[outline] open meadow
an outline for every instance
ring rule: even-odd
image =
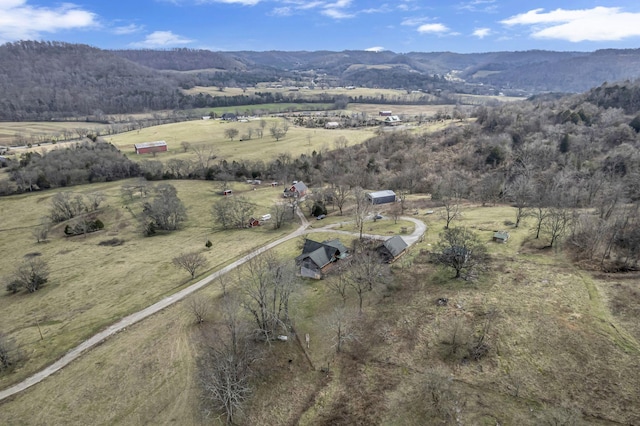
[[[213,203],[221,198],[218,183],[209,181],[171,181],[187,209],[188,219],[181,230],[171,234],[143,237],[139,219],[143,201],[136,194],[132,200],[119,189],[136,181],[121,182],[78,186],[66,191],[76,194],[103,193],[106,198],[96,215],[105,225],[105,230],[83,236],[66,237],[63,232],[65,223],[52,227],[47,242],[37,243],[31,232],[49,212],[52,198],[58,191],[52,191],[4,197],[0,203],[0,213],[4,220],[0,230],[2,255],[0,262],[3,280],[3,289],[0,299],[0,330],[14,340],[27,359],[11,375],[0,375],[0,386],[5,387],[26,377],[58,358],[73,346],[122,317],[150,305],[156,301],[179,290],[189,283],[189,274],[172,266],[172,259],[181,252],[200,251],[208,260],[208,268],[198,271],[198,275],[218,269],[251,250],[290,232],[293,228],[286,227],[277,231],[268,226],[238,231],[223,231],[214,224],[210,214]],[[49,265],[50,273],[49,282],[37,292],[12,294],[4,291],[4,285],[18,264],[25,259],[34,257],[45,260]],[[266,214],[275,200],[280,199],[282,189],[264,185],[254,191],[251,185],[237,183],[230,186],[236,194],[246,195],[256,206],[256,214]],[[213,244],[210,250],[204,247],[208,238]],[[121,244],[104,243],[115,239],[120,240]]]
[[[255,130],[260,127],[259,119],[245,122],[228,122],[220,120],[201,120],[161,125],[120,134],[105,138],[133,158],[150,158],[150,155],[136,156],[133,144],[161,140],[167,141],[168,153],[157,153],[155,160],[165,161],[172,158],[186,159],[195,157],[191,150],[185,153],[180,143],[187,142],[193,147],[213,147],[218,159],[233,160],[264,160],[277,157],[280,153],[287,153],[294,157],[304,154],[310,155],[314,151],[319,152],[334,149],[334,142],[341,137],[346,138],[349,146],[361,143],[372,136],[374,129],[370,128],[348,129],[310,129],[290,125],[286,136],[277,141],[269,134],[269,128],[272,124],[281,125],[281,118],[266,118],[267,125],[262,138],[257,137]],[[238,129],[238,134],[233,141],[225,136],[225,130],[230,128]],[[253,133],[251,140],[240,141],[251,128]]]
[[[106,128],[110,125],[97,123],[65,121],[61,122],[45,121],[43,122],[0,122],[0,146],[25,145],[29,144],[36,145],[41,142],[49,142],[52,140],[61,140],[70,139],[77,136],[76,129],[87,129],[90,131],[98,131]]]
[[[464,205],[462,218],[453,224],[474,230],[489,249],[490,260],[477,281],[452,280],[452,272],[431,264],[428,256],[445,224],[428,197],[411,196],[409,209],[430,225],[426,237],[392,265],[393,283],[366,295],[363,314],[357,315],[355,296],[349,295],[345,308],[352,313],[346,324],[353,339],[346,342],[342,353],[335,352],[335,308],[342,304],[339,296],[329,288],[331,277],[320,281],[301,281],[292,296],[291,313],[297,337],[270,345],[257,369],[252,396],[236,423],[280,425],[359,424],[406,425],[440,424],[509,425],[574,424],[640,424],[640,396],[637,392],[640,338],[630,312],[610,309],[619,291],[607,278],[576,269],[562,250],[541,249],[544,243],[532,239],[529,222],[517,229],[504,224],[514,218],[513,208]],[[192,297],[210,300],[213,307],[204,325],[195,325],[187,299],[105,341],[65,369],[1,405],[1,424],[223,424],[223,418],[202,413],[196,359],[208,323],[219,322],[221,287],[215,282]],[[202,238],[188,228],[170,236],[149,238],[149,245],[133,253],[146,257],[161,241],[173,249]],[[148,269],[162,269],[162,280],[184,283],[184,275],[159,262]],[[279,257],[290,258],[298,253],[300,241],[292,240],[275,249]],[[487,350],[476,360],[464,349],[482,335]],[[367,223],[367,229],[393,233],[393,219]],[[506,245],[490,241],[496,229],[508,229],[512,236]],[[338,237],[347,245],[350,237],[322,231],[310,237],[318,239]],[[227,281],[228,291],[237,292],[242,288],[233,272]],[[163,285],[155,279],[143,280],[150,290]],[[29,329],[33,345],[37,345],[37,330]],[[308,333],[311,337],[308,349],[301,337]],[[340,223],[331,213],[326,223]],[[43,292],[62,286],[52,282]],[[255,236],[252,229],[235,233]],[[185,186],[179,186],[179,194],[187,197]],[[142,259],[133,261],[142,269]],[[25,299],[40,295],[21,295]]]

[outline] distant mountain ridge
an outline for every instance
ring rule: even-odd
[[[527,96],[546,92],[579,93],[604,84],[640,78],[640,49],[615,50],[609,49],[592,52],[557,52],[549,51],[497,52],[462,54],[447,52],[415,52],[400,54],[389,51],[376,52],[360,51],[316,51],[214,52],[198,49],[149,50],[104,50],[85,45],[46,41],[21,41],[0,45],[0,121],[45,120],[72,117],[98,119],[105,114],[128,114],[149,111],[244,105],[267,102],[269,93],[250,96],[216,97],[209,94],[187,95],[184,90],[195,86],[234,87],[252,87],[259,82],[277,82],[301,86],[352,86],[392,88],[429,93],[436,102],[450,101],[446,94],[456,93],[475,94],[499,94]],[[336,100],[327,95],[322,102],[332,102]]]
[[[325,73],[347,84],[365,84],[354,70],[354,65],[359,65],[361,70],[367,67],[386,67],[419,78],[438,76],[453,76],[469,84],[491,85],[500,91],[515,90],[533,94],[543,92],[582,92],[607,82],[640,78],[640,49],[605,49],[592,52],[563,52],[538,50],[507,52],[470,53],[464,54],[449,52],[413,52],[401,54],[390,51],[373,52],[365,51],[252,51],[216,52],[176,49],[164,51],[114,51],[114,53],[141,64],[158,69],[193,70],[200,68],[216,68],[229,71],[276,70],[287,72],[306,72]],[[197,55],[202,61],[194,60]]]

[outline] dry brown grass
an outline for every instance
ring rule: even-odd
[[[294,157],[304,154],[310,155],[314,151],[328,150],[334,148],[334,141],[341,136],[345,137],[350,145],[359,144],[373,135],[373,129],[308,129],[291,125],[286,136],[278,141],[271,137],[269,128],[273,122],[279,125],[280,119],[266,117],[267,125],[262,139],[257,138],[255,131],[251,140],[240,142],[240,138],[250,128],[255,129],[259,128],[259,121],[239,122],[227,122],[219,120],[204,120],[167,124],[124,133],[105,138],[124,152],[132,154],[130,158],[138,160],[143,158],[165,161],[171,158],[195,159],[195,154],[191,151],[184,153],[180,143],[185,141],[194,146],[210,146],[215,148],[218,159],[253,160],[264,160],[275,158],[282,153],[287,153]],[[155,158],[150,155],[135,155],[134,144],[165,139],[170,152],[157,154]],[[240,134],[232,141],[225,137],[224,133],[227,128],[236,128]]]
[[[364,315],[358,317],[359,340],[347,344],[344,354],[336,355],[326,318],[341,300],[320,281],[304,281],[292,302],[296,332],[312,336],[308,353],[316,370],[311,370],[296,342],[274,344],[255,382],[255,392],[239,424],[300,425],[357,424],[410,425],[439,424],[453,411],[462,424],[496,425],[583,424],[638,424],[640,420],[640,397],[637,393],[639,344],[626,327],[634,321],[626,310],[609,311],[615,295],[608,289],[610,277],[593,277],[573,267],[560,251],[521,251],[521,244],[530,235],[527,227],[512,231],[512,238],[507,245],[488,244],[493,259],[488,272],[478,282],[452,281],[450,272],[437,269],[428,261],[428,252],[443,224],[435,215],[429,215],[430,227],[426,240],[415,247],[393,269],[397,286],[392,290],[382,289],[367,296]],[[43,383],[2,404],[0,424],[130,424],[151,423],[210,424],[213,420],[201,418],[193,360],[195,350],[191,339],[195,328],[182,302],[120,333]],[[452,322],[463,322],[474,338],[479,334],[491,308],[498,313],[487,334],[490,350],[480,361],[454,361],[444,356]],[[461,224],[474,228],[483,235],[513,216],[512,209],[503,207],[482,208],[466,206]],[[291,256],[297,252],[297,240],[278,247],[279,256]],[[220,293],[216,284],[201,292],[212,299]],[[436,306],[435,299],[446,296],[448,306]],[[438,407],[432,403],[434,393],[442,398]],[[28,409],[35,406],[44,408],[41,412]],[[318,369],[330,365],[328,374]],[[351,306],[356,302],[352,296],[347,303]]]
[[[15,382],[40,369],[89,336],[127,314],[141,309],[187,285],[189,275],[171,265],[172,258],[179,253],[196,250],[201,251],[208,259],[208,269],[198,271],[200,276],[209,271],[218,269],[254,248],[290,232],[293,227],[275,231],[267,226],[249,230],[221,231],[215,228],[210,213],[211,205],[222,196],[216,195],[217,183],[200,181],[171,181],[187,208],[189,218],[183,229],[175,233],[147,238],[143,237],[135,215],[140,215],[140,200],[131,202],[121,196],[120,188],[125,182],[76,187],[71,190],[80,193],[102,190],[108,197],[98,216],[106,225],[104,231],[68,239],[63,233],[64,224],[56,225],[50,233],[49,242],[38,244],[29,232],[39,223],[39,218],[48,214],[50,199],[56,191],[5,197],[0,204],[3,220],[1,239],[4,256],[0,260],[0,268],[7,276],[27,253],[37,252],[49,263],[51,271],[49,282],[37,293],[11,295],[2,290],[0,297],[0,329],[14,338],[28,359],[13,374],[0,376],[0,387]],[[233,187],[237,194],[244,194],[257,204],[260,214],[268,212],[270,204],[280,196],[281,189],[264,186],[254,192],[250,185],[238,184]],[[98,243],[114,238],[125,240],[124,244],[116,246],[103,246]],[[204,245],[208,238],[214,243],[209,251]],[[41,341],[38,326],[44,337]]]

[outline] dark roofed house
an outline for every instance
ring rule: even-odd
[[[222,113],[221,119],[225,121],[237,121],[238,119],[237,115],[233,113],[224,113],[223,115]]]
[[[300,268],[299,274],[303,277],[317,279],[321,279],[323,275],[330,267],[334,262],[347,256],[347,248],[338,240],[329,240],[322,243],[306,239],[303,247],[302,254],[295,258],[296,266]]]
[[[378,248],[378,252],[384,262],[388,263],[392,263],[406,251],[408,245],[401,236],[394,236],[389,239],[385,240],[383,244]]]
[[[302,181],[298,181],[293,183],[289,188],[285,188],[283,196],[286,198],[294,197],[297,198],[301,198],[305,196],[308,190],[308,188]]]

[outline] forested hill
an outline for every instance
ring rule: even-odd
[[[167,70],[184,71],[213,69],[231,71],[245,71],[247,67],[244,63],[238,60],[231,55],[225,53],[213,52],[208,50],[179,48],[180,49],[165,50],[161,51],[145,49],[146,50],[114,50],[113,53],[119,56],[142,65],[159,70]]]
[[[538,51],[459,54],[448,52],[398,54],[390,51],[378,52],[353,51],[283,52],[214,52],[193,49],[108,51],[84,45],[55,42],[22,41],[0,45],[0,121],[46,120],[72,117],[98,119],[104,115],[125,114],[171,109],[175,110],[199,107],[234,106],[265,102],[266,98],[259,96],[214,97],[210,95],[188,96],[181,90],[195,86],[250,87],[260,82],[281,80],[301,85],[313,84],[391,88],[453,93],[529,95],[544,92],[583,92],[603,84],[640,78],[640,50],[602,50],[591,53]]]
[[[180,95],[176,78],[129,61],[110,52],[84,45],[50,42],[22,41],[0,45],[0,120],[18,121],[25,120],[46,120],[51,118],[137,112],[174,108],[178,106]]]
[[[175,49],[171,50],[115,51],[116,54],[141,64],[161,70],[192,71],[202,69],[214,69],[238,72],[261,73],[277,71],[281,73],[295,72],[310,75],[326,75],[343,85],[370,86],[412,89],[431,87],[437,83],[444,89],[451,90],[451,81],[463,82],[476,86],[478,91],[487,86],[498,91],[522,92],[528,94],[548,92],[580,93],[607,82],[623,81],[640,77],[640,49],[609,49],[592,52],[561,52],[537,50],[514,52],[495,52],[462,54],[450,52],[412,52],[404,54],[390,51],[373,52],[365,51],[265,51],[210,52],[203,50]],[[447,77],[450,82],[445,82],[441,77]]]

